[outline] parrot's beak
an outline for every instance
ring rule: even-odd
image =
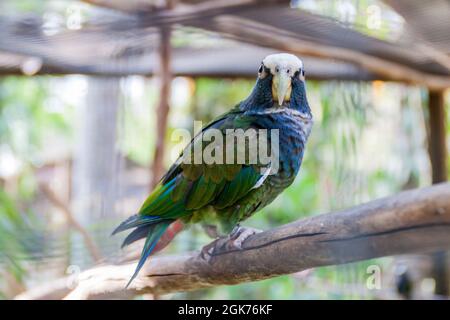
[[[273,80],[272,91],[274,98],[278,100],[278,105],[282,106],[284,101],[288,101],[290,99],[291,87],[291,78],[289,74],[288,74],[286,70],[281,70],[275,75]]]

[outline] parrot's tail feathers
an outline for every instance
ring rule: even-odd
[[[126,286],[127,288],[136,277],[147,259],[154,250],[156,245],[169,226],[174,220],[164,220],[157,223],[149,226],[147,238],[141,254],[141,258],[140,259],[133,275]]]
[[[146,237],[148,234],[152,225],[144,225],[138,227],[129,234],[124,240],[120,248],[124,248],[124,247],[129,245],[134,242]]]
[[[176,220],[172,222],[160,239],[157,245],[154,249],[154,252],[160,251],[164,248],[174,239],[177,234],[183,230],[184,226],[183,222],[180,220]],[[138,227],[129,234],[124,240],[121,247],[122,248],[131,244],[137,241],[146,237],[149,233],[150,229],[154,225],[150,224],[151,225],[143,225]]]
[[[161,218],[157,216],[148,216],[137,214],[135,214],[124,221],[112,232],[112,236],[113,235],[131,228],[134,228],[142,226],[148,226],[156,223],[161,221]]]

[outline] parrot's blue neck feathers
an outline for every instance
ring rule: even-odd
[[[310,114],[311,112],[307,99],[306,92],[305,83],[299,79],[294,79],[292,82],[292,91],[291,95],[290,108],[294,109],[303,113]]]
[[[243,101],[240,106],[241,110],[248,111],[262,111],[265,109],[272,107],[273,103],[272,92],[271,93],[272,74],[263,79],[258,79],[251,93],[248,98]]]
[[[258,79],[249,97],[240,103],[240,109],[244,111],[263,111],[266,109],[272,108],[274,105],[279,106],[273,99],[272,94],[272,74],[263,79]],[[309,115],[311,111],[307,99],[305,86],[304,82],[296,78],[292,80],[292,88],[291,99],[287,106],[287,107],[301,112]]]

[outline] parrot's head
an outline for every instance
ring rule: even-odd
[[[288,102],[291,100],[292,88],[292,83],[295,78],[301,81],[304,81],[304,73],[302,61],[294,55],[285,53],[273,54],[266,57],[262,62],[258,72],[258,76],[261,80],[270,75],[272,79],[271,84],[271,91],[273,100],[282,106],[284,102]]]
[[[296,109],[309,109],[306,98],[305,85],[305,73],[303,63],[299,58],[294,55],[286,53],[268,55],[262,62],[259,68],[257,81],[254,89],[252,93],[246,101],[246,108],[252,108],[251,103],[256,108],[277,106],[282,107],[288,107]]]

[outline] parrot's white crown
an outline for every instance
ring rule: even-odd
[[[289,69],[295,72],[295,71],[299,70],[303,68],[303,62],[299,58],[294,55],[286,53],[280,53],[278,54],[272,54],[267,56],[263,61],[264,66],[270,69],[272,74],[275,74],[277,68],[282,69]]]

